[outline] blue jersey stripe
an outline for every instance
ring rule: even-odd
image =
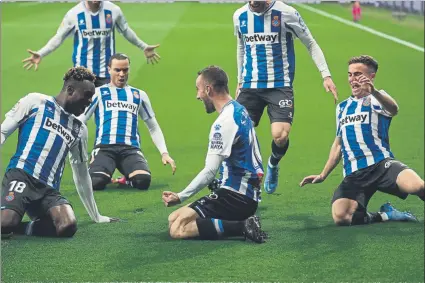
[[[369,149],[373,155],[374,163],[376,163],[384,159],[384,156],[382,152],[376,144],[374,140],[371,121],[372,117],[372,109],[370,105],[368,106],[362,105],[361,111],[364,112],[368,112],[369,114],[369,123],[367,124],[362,123],[361,126],[363,138],[366,145]]]
[[[124,144],[125,143],[126,129],[128,125],[127,124],[127,118],[128,112],[126,111],[118,111],[118,127],[116,135],[116,143],[120,144]],[[117,88],[118,100],[121,101],[127,101],[127,96],[126,89],[124,88]]]
[[[112,111],[107,111],[106,108],[106,102],[107,100],[111,100],[111,93],[109,87],[105,87],[100,89],[100,92],[102,96],[102,100],[104,112],[103,123],[102,125],[96,125],[99,129],[99,127],[102,127],[103,132],[102,130],[101,144],[110,144],[111,127]],[[100,119],[96,119],[97,122]]]
[[[136,147],[140,147],[141,146],[139,143],[138,139],[139,135],[137,127],[138,123],[138,113],[135,114],[137,115],[132,115],[131,135],[131,145]],[[137,105],[140,105],[140,94],[139,90],[132,88],[131,87],[131,91],[133,94],[133,103]],[[134,93],[135,93],[139,94],[136,96],[135,97]]]
[[[35,142],[33,144],[26,159],[29,162],[26,162],[23,169],[28,173],[32,175],[34,171],[34,166],[37,162],[41,153],[44,148],[50,133],[49,131],[43,128],[43,126],[47,118],[54,119],[54,114],[56,107],[54,103],[50,101],[45,101],[45,107],[41,123],[40,128],[36,136]],[[45,182],[47,182],[47,179],[39,179]],[[53,166],[51,164],[47,166]]]
[[[87,63],[88,47],[88,39],[83,37],[82,42],[83,40],[82,44],[80,61],[81,61],[80,65],[86,67],[87,67]],[[85,13],[83,12],[78,14],[78,22],[80,31],[82,32],[87,29],[86,22]]]
[[[276,88],[284,86],[284,70],[283,66],[284,66],[282,54],[281,43],[281,28],[280,24],[282,21],[281,17],[282,13],[277,10],[272,10],[271,13],[272,20],[271,21],[271,31],[274,33],[278,33],[279,43],[272,44],[273,65],[274,71],[274,87]]]
[[[77,30],[74,34],[74,38],[73,53],[72,57],[73,65],[76,66],[77,60],[77,55],[78,47],[80,42],[79,41],[79,35]]]
[[[7,168],[7,170],[9,169],[16,168],[17,165],[19,161],[20,156],[22,155],[25,148],[29,140],[29,138],[35,122],[36,116],[33,116],[28,119],[27,119],[25,123],[20,125],[19,132],[17,150],[14,156],[12,157],[10,162]],[[38,112],[38,107],[37,110]]]
[[[107,66],[108,66],[111,55],[115,52],[112,50],[111,49],[111,38],[110,36],[106,38],[105,43],[105,77],[108,78],[110,77]],[[106,27],[107,29],[111,29],[113,28],[112,23],[112,12],[109,10],[105,10],[104,12]]]
[[[100,74],[100,67],[101,47],[101,39],[99,38],[94,38],[93,41],[93,73],[97,76],[101,75]],[[92,28],[95,29],[100,29],[100,25],[99,14],[97,15],[91,16],[92,24]]]
[[[56,135],[55,139],[47,157],[44,163],[40,173],[40,178],[47,181],[52,170],[52,168],[57,158],[61,158],[64,159],[64,156],[60,157],[59,154],[63,144],[63,139],[58,135]],[[61,112],[60,119],[60,123],[63,127],[68,128],[68,118],[70,117],[63,112]],[[59,177],[58,172],[60,172],[60,168],[59,167],[54,177],[53,184],[53,188],[58,189],[60,182],[60,178],[57,177]]]
[[[293,37],[291,33],[286,33],[286,41],[287,57],[289,66],[288,70],[289,68],[290,85],[288,86],[292,87],[295,75],[295,53],[294,46]]]
[[[258,75],[258,82],[257,87],[260,88],[267,88],[268,75],[267,64],[267,59],[266,48],[265,44],[258,44],[255,46],[256,50],[257,63]],[[254,32],[257,33],[263,33],[264,31],[264,16],[262,16],[254,15]]]
[[[355,130],[355,126],[353,125],[347,125],[349,126],[345,126],[345,129],[346,135],[350,148],[354,155],[356,160],[357,160],[357,167],[359,168],[363,168],[367,167],[367,163],[363,152],[361,149],[356,137]],[[347,111],[347,115],[350,115],[354,114],[358,105],[358,102],[353,101],[348,107]]]
[[[251,46],[247,44],[245,44],[245,51],[246,63],[245,61],[246,74],[244,78],[243,79],[244,83],[242,87],[245,88],[250,88],[251,84],[253,68],[252,53]],[[241,32],[240,36],[241,36],[243,40],[244,35],[248,33],[248,12],[243,12],[239,17],[239,24]]]

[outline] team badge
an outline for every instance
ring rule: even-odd
[[[363,100],[363,104],[361,105],[366,106],[370,106],[371,102],[369,97],[368,97]]]
[[[273,20],[272,21],[272,25],[275,27],[279,27],[280,25],[280,23],[279,16],[274,16]]]
[[[133,94],[135,98],[139,99],[140,97],[139,92],[137,91],[133,91]]]
[[[112,18],[111,14],[107,14],[106,17],[106,22],[107,24],[111,24],[112,22]]]
[[[14,192],[9,192],[9,195],[5,197],[5,200],[9,202],[14,200],[15,199]]]

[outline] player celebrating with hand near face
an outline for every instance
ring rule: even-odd
[[[414,171],[395,159],[390,149],[389,138],[389,127],[392,119],[398,112],[398,106],[395,100],[383,90],[377,90],[373,83],[379,64],[370,56],[352,57],[349,63],[348,79],[352,90],[352,96],[339,104],[336,113],[337,131],[335,140],[331,148],[329,158],[321,174],[308,176],[303,179],[300,185],[323,182],[337,165],[342,157],[344,166],[344,179],[335,192],[332,201],[332,214],[334,221],[337,225],[350,225],[367,224],[389,220],[398,221],[416,221],[416,217],[407,212],[401,212],[397,210],[389,203],[382,205],[379,213],[367,213],[368,202],[376,191],[380,191],[397,196],[402,199],[406,199],[409,194],[417,195],[424,201],[424,181]]]
[[[307,48],[323,79],[323,84],[326,90],[332,92],[336,103],[337,97],[336,87],[333,82],[323,53],[299,14],[296,10],[280,1],[250,1],[234,13],[233,19],[237,44],[238,85],[236,93],[237,101],[245,107],[257,127],[266,105],[271,124],[272,142],[272,153],[268,161],[268,166],[264,184],[264,188],[267,193],[273,193],[278,185],[278,164],[286,153],[289,146],[289,135],[294,115],[294,104],[293,85],[295,73],[295,60],[294,37],[298,37]]]
[[[96,93],[91,104],[79,119],[86,123],[94,113],[95,117],[96,129],[95,147],[92,152],[92,159],[90,163],[90,172],[94,190],[104,190],[107,184],[111,182],[112,175],[116,168],[125,176],[117,182],[124,184],[128,184],[135,188],[142,190],[147,190],[151,182],[151,174],[146,160],[140,148],[140,138],[138,130],[138,115],[142,118],[148,128],[153,141],[161,154],[163,164],[170,164],[174,175],[176,168],[174,160],[169,156],[163,133],[157,121],[149,99],[145,92],[127,84],[130,70],[130,60],[125,54],[117,53],[111,57],[108,68],[111,78],[111,82],[95,89]]]
[[[33,65],[37,71],[38,66],[42,59],[60,46],[68,36],[73,36],[74,40],[74,49],[72,57],[74,66],[82,66],[86,67],[93,72],[96,76],[95,86],[97,87],[109,82],[109,75],[107,65],[112,55],[116,53],[115,46],[115,28],[130,42],[144,51],[148,63],[156,63],[161,57],[154,51],[160,45],[149,45],[142,41],[129,26],[120,8],[116,5],[109,1],[82,1],[67,12],[57,32],[43,48],[38,51],[27,50],[32,55],[22,61],[25,62],[24,68],[30,69]]]
[[[77,229],[75,215],[69,202],[60,194],[59,190],[66,157],[69,151],[74,182],[80,198],[92,220],[96,222],[109,222],[117,220],[100,215],[93,197],[92,185],[87,166],[87,127],[73,115],[80,115],[90,103],[95,90],[94,82],[96,76],[84,67],[77,67],[69,70],[65,75],[63,88],[58,96],[53,97],[38,93],[31,93],[23,98],[6,114],[6,118],[1,125],[1,145],[19,126],[19,133],[17,149],[6,170],[2,185],[1,229],[3,234],[16,233],[24,233],[28,235],[47,236],[72,237]],[[34,221],[27,223],[20,223],[25,213]]]

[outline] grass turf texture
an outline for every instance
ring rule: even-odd
[[[378,192],[370,202],[370,211],[376,211],[382,203],[390,199],[400,210],[409,209],[420,218],[420,224],[392,223],[352,227],[334,227],[330,213],[330,201],[333,191],[343,178],[340,165],[324,184],[299,189],[298,184],[305,175],[319,173],[325,163],[335,132],[335,108],[331,95],[324,92],[320,76],[305,47],[296,40],[297,70],[295,85],[296,110],[289,151],[281,164],[280,186],[274,195],[264,195],[259,209],[264,228],[271,236],[267,244],[259,245],[234,240],[218,241],[187,241],[171,240],[167,233],[167,218],[172,209],[163,207],[160,196],[163,190],[181,191],[202,168],[206,151],[209,127],[217,115],[206,115],[202,104],[195,99],[196,71],[210,64],[221,65],[229,74],[232,94],[236,83],[236,50],[232,27],[232,14],[240,5],[222,4],[175,3],[171,4],[120,4],[130,24],[140,37],[151,44],[160,43],[161,64],[154,66],[147,66],[142,52],[118,35],[117,51],[127,53],[132,59],[130,84],[147,91],[165,136],[171,156],[177,161],[178,171],[173,177],[170,168],[164,167],[144,125],[140,124],[142,146],[153,173],[152,187],[148,192],[111,187],[94,195],[102,215],[121,217],[125,222],[95,225],[91,222],[74,189],[70,167],[66,166],[61,191],[73,204],[79,224],[79,230],[73,239],[47,239],[31,237],[18,237],[2,242],[2,278],[4,282],[23,281],[311,281],[339,281],[422,282],[424,272],[424,203],[415,197],[409,197],[405,202]],[[393,121],[390,133],[392,149],[396,157],[416,170],[423,178],[424,96],[424,66],[422,53],[298,8],[324,52],[342,101],[350,94],[346,76],[348,59],[353,55],[369,54],[377,58],[380,64],[376,85],[393,95],[400,105],[400,113]],[[28,92],[40,92],[54,95],[60,90],[62,76],[71,65],[72,40],[68,39],[60,48],[43,60],[38,72],[25,72],[20,61],[27,56],[25,49],[40,49],[55,32],[63,16],[72,4],[8,4],[2,4],[2,114],[10,109],[17,100]],[[374,9],[365,9],[363,24],[420,45],[423,41],[423,18],[411,17],[402,22],[391,20],[390,12]],[[269,157],[271,140],[268,120],[265,114],[258,130],[264,162]],[[6,166],[15,149],[17,134],[13,134],[2,149],[2,165]],[[343,6],[326,4],[314,6],[350,19],[350,10]],[[94,140],[94,125],[89,123],[90,148]]]

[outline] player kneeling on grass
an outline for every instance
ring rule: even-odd
[[[394,156],[390,149],[388,132],[391,120],[398,112],[398,105],[392,97],[382,90],[378,91],[373,83],[379,64],[370,56],[352,57],[349,63],[348,79],[352,90],[352,96],[339,104],[336,111],[337,135],[331,149],[329,158],[321,174],[308,176],[303,179],[300,186],[311,183],[322,183],[337,165],[342,155],[344,166],[344,179],[335,192],[332,201],[332,214],[334,221],[337,225],[350,225],[367,224],[389,220],[398,221],[418,221],[411,213],[398,211],[389,203],[382,205],[378,213],[367,213],[367,206],[370,199],[377,190],[397,196],[402,199],[406,199],[409,194],[414,194],[424,200],[424,181],[412,170],[402,163],[394,159]]]
[[[210,66],[199,72],[196,82],[197,94],[197,99],[203,101],[208,113],[218,112],[219,116],[211,128],[209,139],[209,147],[205,167],[189,185],[186,189],[179,193],[169,192],[163,192],[162,198],[166,206],[171,206],[181,203],[213,182],[220,167],[220,179],[210,195],[203,197],[189,205],[178,209],[169,215],[169,231],[172,238],[189,238],[198,237],[212,240],[220,237],[243,236],[259,243],[265,242],[266,234],[261,229],[258,216],[254,216],[257,209],[260,196],[260,187],[263,170],[261,158],[257,139],[253,125],[245,108],[229,96],[228,81],[227,75],[220,67]]]
[[[59,189],[64,168],[66,157],[69,151],[74,182],[79,195],[92,220],[98,223],[109,222],[117,220],[99,214],[93,195],[92,186],[87,166],[87,127],[73,115],[80,115],[90,103],[95,91],[94,81],[95,75],[83,67],[71,68],[65,75],[63,87],[59,95],[53,97],[38,93],[31,93],[23,98],[6,114],[6,118],[1,125],[1,145],[19,126],[19,133],[17,149],[8,166],[2,183],[1,229],[3,235],[12,233],[42,236],[72,237],[77,229],[76,219],[72,208],[68,201],[60,194]],[[25,211],[33,221],[21,223]]]
[[[163,164],[170,164],[174,175],[176,168],[174,160],[169,156],[163,133],[156,119],[149,99],[146,93],[127,84],[130,70],[130,60],[125,54],[117,53],[111,57],[108,68],[111,78],[111,82],[95,89],[96,93],[91,104],[79,118],[86,124],[94,112],[95,116],[96,130],[95,146],[92,152],[92,159],[90,163],[90,175],[92,179],[94,190],[103,190],[111,181],[122,184],[126,184],[141,190],[147,190],[151,182],[151,173],[146,160],[140,148],[140,138],[138,130],[138,115],[142,118],[148,128],[153,141],[161,154]],[[111,179],[116,167],[125,177],[116,180]]]

